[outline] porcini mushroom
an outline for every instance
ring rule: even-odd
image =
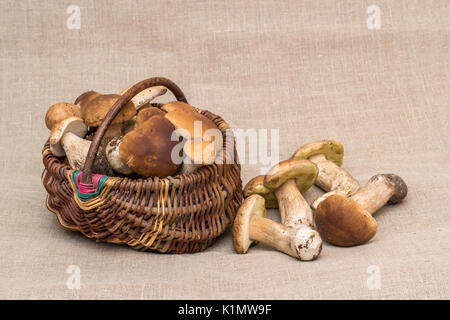
[[[377,222],[371,215],[387,203],[395,204],[403,200],[407,194],[407,187],[404,181],[398,176],[394,174],[377,174],[370,179],[366,186],[362,188],[350,197],[337,194],[329,196],[319,204],[315,213],[315,218],[316,228],[327,242],[340,246],[352,246],[362,244],[368,241],[376,234],[377,228]]]
[[[296,227],[289,227],[266,218],[265,202],[264,198],[258,195],[254,194],[245,199],[238,211],[232,228],[233,244],[236,252],[242,254],[247,252],[251,244],[255,241],[261,242],[277,250],[304,261],[308,261],[317,258],[321,251],[322,243],[320,236],[316,231],[304,226]]]
[[[122,137],[117,137],[112,139],[106,146],[105,151],[106,157],[113,170],[124,175],[128,175],[132,173],[134,171],[133,170],[123,163],[120,157],[120,145],[123,139],[123,135]]]
[[[80,107],[80,108],[86,105],[93,99],[100,95],[100,93],[91,90],[91,91],[84,92],[84,93],[77,97],[77,98],[74,103],[76,105]]]
[[[157,107],[149,106],[144,109],[140,110],[137,115],[136,119],[135,128],[139,128],[142,123],[154,116],[157,115],[165,116],[165,112],[158,108]]]
[[[49,108],[46,114],[45,121],[46,125],[49,130],[52,130],[55,124],[61,121],[71,117],[77,117],[81,118],[81,111],[79,107],[73,104],[69,103],[56,103]]]
[[[125,135],[119,147],[120,158],[123,163],[137,173],[146,177],[155,176],[163,178],[174,174],[178,168],[180,166],[172,161],[172,150],[179,142],[171,140],[172,135],[175,128],[171,122],[161,115],[155,115],[140,125],[139,128],[132,131]]]
[[[311,206],[313,209],[317,209],[318,204],[329,196],[336,193],[343,194],[348,196],[356,192],[360,187],[359,182],[355,179],[345,170],[341,166],[343,161],[344,149],[341,143],[333,140],[323,140],[306,144],[299,148],[292,157],[294,159],[308,159],[316,164],[320,170],[315,184],[327,192],[327,193],[316,199]]]
[[[278,204],[277,199],[275,195],[272,190],[264,186],[264,181],[265,175],[258,175],[250,180],[245,186],[243,191],[246,198],[254,194],[258,194],[264,198],[266,207],[267,208],[275,209],[278,208]]]
[[[303,225],[313,227],[313,223],[312,210],[301,194],[308,190],[314,183],[318,174],[318,168],[313,162],[303,159],[289,159],[283,161],[271,168],[264,178],[264,186],[273,191],[277,199],[281,217],[282,224],[289,226],[296,226]]]
[[[87,127],[81,118],[75,117],[71,117],[57,123],[53,128],[51,132],[49,141],[52,154],[58,157],[66,156],[67,159],[72,169],[77,170],[83,169],[86,158],[91,142],[82,138],[87,134]],[[99,151],[99,155],[96,159],[94,166],[95,173],[101,173],[109,175],[113,172],[112,171],[105,158],[102,151]]]
[[[212,121],[201,114],[188,104],[183,102],[178,101],[167,103],[161,107],[166,112],[165,116],[175,127],[179,135],[183,137],[185,141],[184,149],[186,157],[180,173],[191,173],[200,167],[208,164],[212,164],[219,155],[222,149],[223,140],[221,131],[218,128]]]

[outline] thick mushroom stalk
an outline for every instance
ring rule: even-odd
[[[256,241],[263,243],[270,247],[303,261],[313,260],[319,256],[322,248],[322,241],[319,234],[316,231],[304,226],[296,227],[289,227],[266,218],[264,198],[256,194],[248,197],[244,202],[238,211],[233,227],[233,244],[237,253],[246,253],[253,242]]]
[[[314,227],[312,211],[310,207],[303,197],[301,192],[304,192],[312,186],[317,178],[318,170],[317,166],[312,161],[301,159],[290,159],[281,162],[270,170],[267,174],[264,180],[264,186],[273,191],[277,199],[281,217],[282,224],[296,227],[301,225]]]
[[[87,140],[83,139],[87,131],[87,128],[81,118],[75,117],[70,117],[56,124],[52,130],[49,141],[51,150],[54,155],[59,157],[66,156],[70,166],[75,170],[81,170],[84,166],[89,148],[90,148],[91,142]],[[94,165],[95,172],[108,175],[111,175],[112,171],[104,155],[103,149],[102,151],[101,149]]]
[[[387,203],[395,204],[403,200],[407,194],[407,185],[400,177],[394,174],[378,174],[373,176],[366,185],[349,198],[355,201],[368,211],[371,215],[377,211]]]
[[[291,158],[298,159],[308,159],[316,164],[320,170],[315,184],[322,189],[327,192],[315,200],[311,206],[315,210],[321,201],[334,194],[342,194],[348,196],[356,192],[360,187],[359,182],[355,179],[345,170],[341,167],[343,159],[344,151],[342,144],[336,141],[330,140],[324,140],[307,144],[299,148]]]
[[[353,195],[349,197],[337,194],[329,197],[320,203],[315,213],[315,222],[317,229],[326,241],[339,246],[352,246],[362,244],[370,240],[376,234],[378,226],[376,221],[371,215],[387,203],[395,204],[403,200],[407,194],[407,187],[404,181],[398,176],[394,174],[378,174],[371,178],[367,184]]]

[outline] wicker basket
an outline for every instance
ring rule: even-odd
[[[242,201],[242,184],[236,150],[234,146],[234,139],[227,123],[221,118],[207,111],[196,109],[202,114],[214,122],[223,134],[224,139],[223,164],[215,164],[203,167],[190,174],[185,174],[161,179],[157,178],[139,179],[112,177],[107,179],[101,192],[97,197],[85,202],[78,197],[76,186],[71,179],[73,171],[68,165],[64,164],[64,159],[58,158],[51,153],[49,143],[45,144],[42,154],[45,168],[42,177],[43,184],[48,193],[46,207],[56,215],[61,225],[68,230],[79,231],[87,237],[103,242],[119,244],[127,244],[137,250],[147,250],[165,253],[190,253],[202,251],[211,245],[231,224]],[[83,172],[83,182],[88,183],[92,177],[91,168],[104,133],[123,105],[139,92],[148,87],[159,85],[165,85],[179,101],[186,101],[182,91],[172,82],[163,78],[150,78],[133,86],[116,102],[95,134],[88,154]]]

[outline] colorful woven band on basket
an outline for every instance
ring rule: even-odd
[[[104,187],[105,183],[109,177],[104,175],[94,174],[92,178],[92,184],[83,184],[81,181],[83,172],[77,170],[72,172],[72,180],[76,189],[77,195],[80,200],[84,202],[88,201],[100,195]]]

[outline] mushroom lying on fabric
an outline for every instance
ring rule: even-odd
[[[71,117],[57,123],[53,128],[51,132],[49,141],[52,154],[58,157],[66,156],[71,167],[75,170],[81,170],[83,169],[86,158],[91,142],[82,138],[87,134],[87,127],[81,118],[75,117]],[[94,170],[96,173],[110,175],[112,174],[112,170],[107,161],[102,150],[99,150],[99,153],[94,164]]]
[[[323,140],[306,144],[299,148],[292,157],[294,159],[308,159],[316,164],[320,170],[315,184],[327,192],[327,193],[315,200],[311,206],[315,210],[319,203],[329,196],[336,193],[342,193],[346,195],[350,195],[357,191],[360,187],[359,182],[355,179],[345,170],[341,166],[343,161],[344,149],[341,143],[333,140]]]
[[[378,174],[371,178],[366,185],[350,197],[338,194],[329,196],[319,204],[315,213],[315,221],[317,229],[325,240],[330,243],[340,246],[352,246],[362,244],[370,240],[377,233],[377,222],[371,215],[387,203],[395,204],[403,200],[407,194],[407,187],[404,181],[398,176],[394,174]]]
[[[273,192],[277,202],[280,212],[282,223],[289,226],[305,225],[313,228],[313,223],[312,210],[301,194],[308,190],[314,183],[318,174],[318,168],[314,163],[308,160],[300,159],[290,159],[281,162],[270,169],[266,175],[253,181],[251,186],[246,188],[247,194],[255,193],[267,197],[271,197],[269,192]]]
[[[322,242],[318,233],[314,230],[303,226],[295,227],[286,226],[266,218],[265,202],[264,198],[255,194],[247,197],[239,209],[232,228],[233,244],[236,252],[242,254],[247,252],[251,244],[255,241],[263,243],[277,250],[304,261],[315,260],[319,255],[322,248]]]
[[[195,110],[193,107],[186,103],[177,101],[168,103],[163,105],[162,109],[167,112],[165,116],[175,127],[179,135],[183,137],[186,143],[184,151],[186,156],[180,173],[190,173],[202,166],[212,164],[219,155],[222,149],[223,139],[222,133],[213,122]]]

